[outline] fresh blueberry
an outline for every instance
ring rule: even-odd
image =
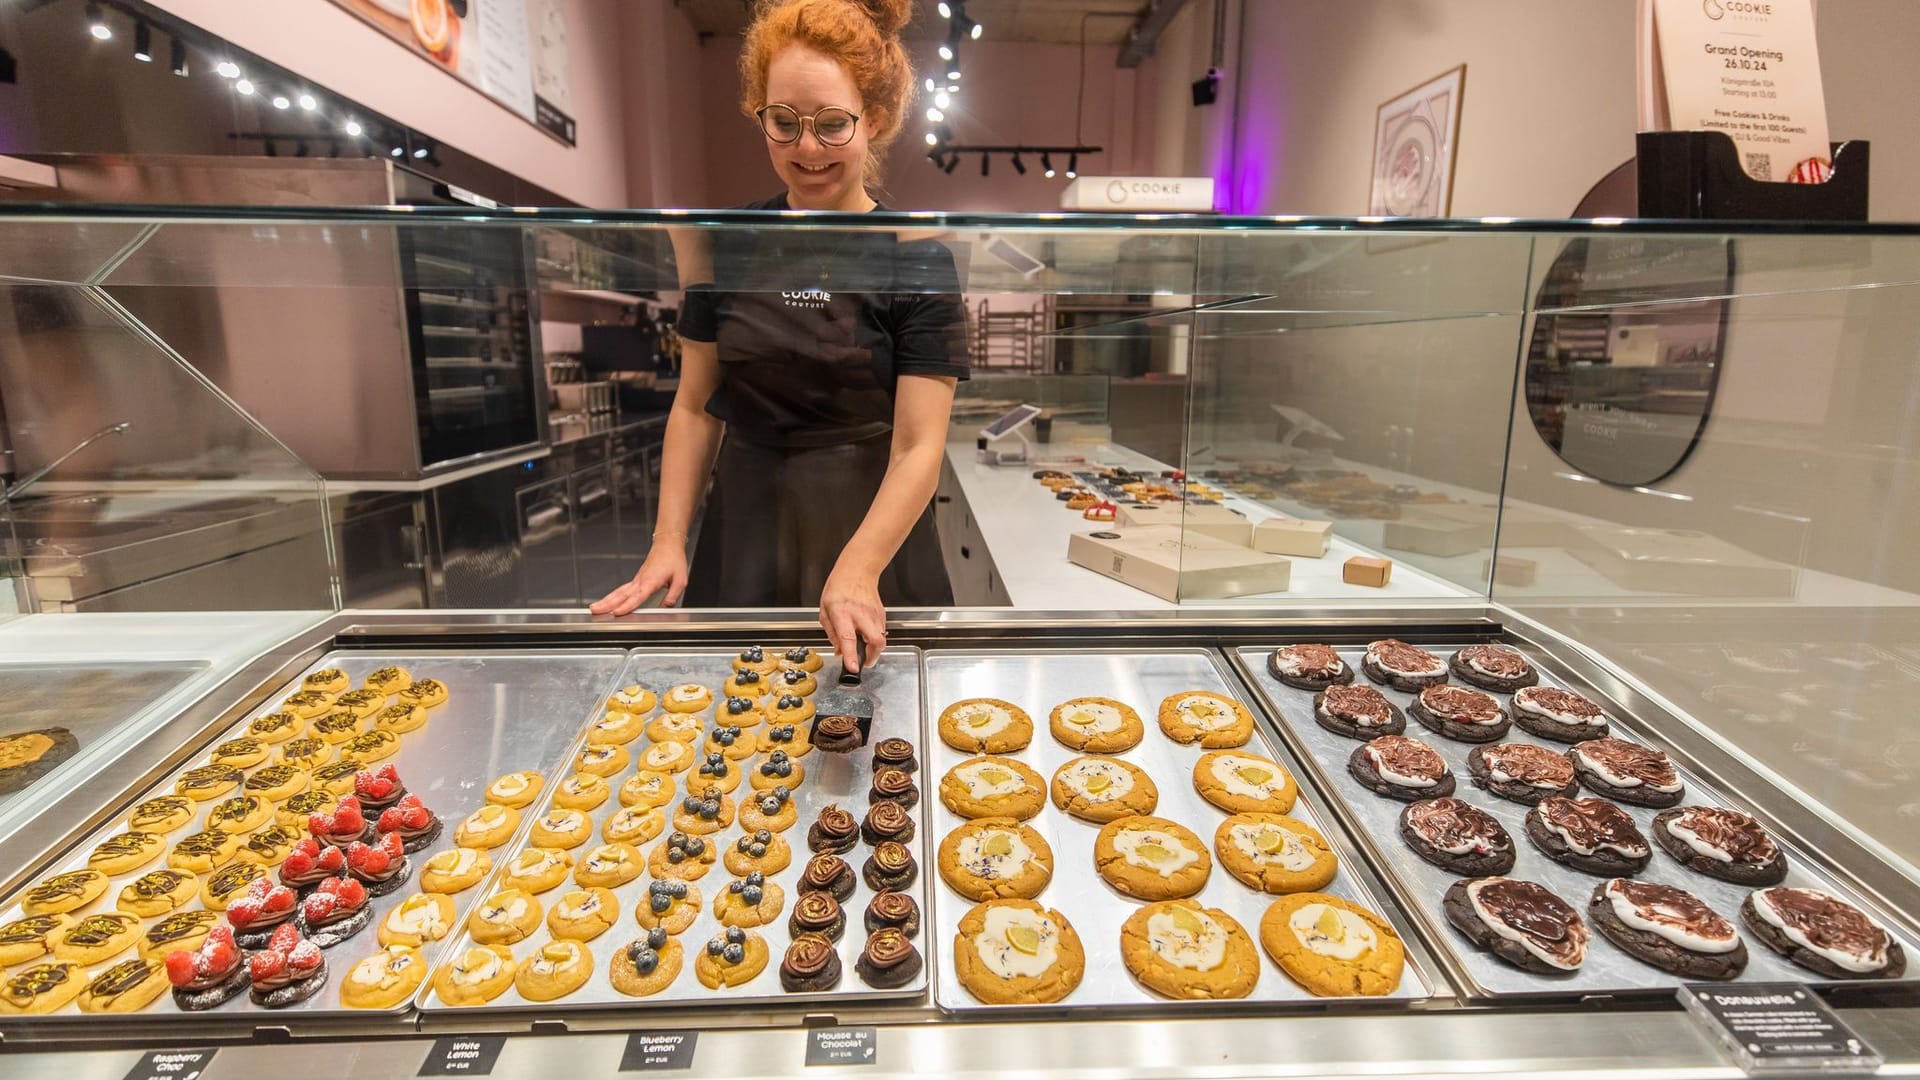
[[[701,804],[699,798],[690,796],[683,800],[683,809],[689,813],[697,813]]]
[[[678,864],[684,861],[688,856],[687,852],[681,848],[669,848],[667,855],[667,861],[671,864]]]
[[[781,807],[780,801],[776,798],[772,796],[768,796],[761,799],[759,803],[759,807],[762,813],[768,815],[772,815],[778,813]]]
[[[685,899],[689,893],[689,884],[683,881],[674,881],[669,884],[669,891],[671,896],[676,899]]]
[[[750,839],[743,837],[736,844],[736,850],[743,852],[748,852],[750,845]]]
[[[729,892],[736,893],[740,893],[745,886],[743,882],[739,880],[735,880],[729,884]]]
[[[659,958],[657,952],[651,948],[639,947],[629,951],[630,958],[637,973],[644,976],[652,974],[658,968]]]
[[[786,763],[789,759],[788,754],[783,750],[775,750],[770,756],[770,761],[777,763]]]
[[[763,900],[763,890],[761,886],[751,885],[742,889],[741,895],[745,903],[756,906]]]
[[[767,851],[767,845],[759,843],[751,843],[746,847],[746,852],[752,858],[758,859],[764,857]]]
[[[773,790],[774,795],[783,802],[788,801],[791,797],[791,789],[786,785],[777,785]]]
[[[788,694],[781,696],[778,702],[778,708],[785,710],[800,709],[804,704],[804,698],[798,695]],[[787,737],[791,739],[792,731],[792,726],[786,726]]]
[[[689,855],[696,856],[703,854],[706,850],[706,841],[697,837],[693,837],[688,839],[686,850]]]
[[[738,943],[729,943],[724,946],[722,952],[723,959],[728,963],[737,964],[744,960],[745,951],[743,945]]]
[[[708,955],[713,956],[721,956],[726,946],[726,942],[720,938],[714,938],[709,940],[706,947]]]
[[[657,950],[663,948],[669,939],[669,935],[664,927],[654,927],[647,933],[646,942],[649,947]]]
[[[663,914],[672,908],[673,900],[671,896],[664,894],[656,894],[650,897],[649,904],[650,909],[656,914]]]
[[[735,944],[744,944],[747,937],[745,929],[738,927],[728,927],[725,932],[725,938],[727,942]]]
[[[743,661],[749,663],[759,663],[764,662],[764,651],[762,647],[758,646],[753,646],[746,649],[740,654]]]
[[[755,842],[763,844],[771,843],[772,835],[771,831],[767,829],[759,829],[752,834],[752,838]]]

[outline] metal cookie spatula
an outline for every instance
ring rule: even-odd
[[[861,689],[864,666],[860,672],[847,672],[844,666],[838,680],[838,688],[822,693],[817,700],[811,738],[813,744],[818,749],[836,752],[836,744],[841,744],[845,733],[834,729],[843,725],[844,721],[828,725],[829,730],[823,733],[821,729],[823,723],[833,717],[852,717],[858,740],[850,745],[837,745],[837,752],[845,752],[867,744],[875,708],[873,698]],[[863,636],[856,634],[856,646],[863,663],[867,654],[867,644]]]

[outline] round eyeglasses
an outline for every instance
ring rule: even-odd
[[[755,112],[768,139],[780,144],[792,144],[800,139],[805,127],[811,126],[816,139],[823,145],[836,147],[845,145],[853,139],[859,116],[838,106],[824,107],[810,116],[803,116],[790,106],[775,103],[764,106]]]

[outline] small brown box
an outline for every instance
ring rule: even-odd
[[[1524,587],[1533,585],[1537,579],[1538,563],[1534,560],[1507,555],[1484,561],[1483,575],[1489,576],[1494,583],[1507,586]]]
[[[1279,516],[1259,522],[1252,529],[1252,547],[1266,553],[1318,559],[1326,554],[1330,545],[1332,522],[1323,520],[1307,520]]]
[[[1343,579],[1345,583],[1373,587],[1385,587],[1390,579],[1392,567],[1391,559],[1356,556],[1347,560],[1343,567]]]

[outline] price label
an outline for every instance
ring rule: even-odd
[[[663,1032],[634,1032],[629,1035],[619,1068],[621,1072],[685,1070],[691,1067],[698,1037],[697,1031],[667,1031]]]
[[[416,1076],[482,1076],[490,1074],[506,1040],[504,1036],[459,1036],[436,1039]]]
[[[217,1051],[212,1048],[147,1051],[126,1076],[124,1080],[194,1080],[203,1073]]]
[[[805,1066],[829,1066],[872,1065],[877,1062],[877,1033],[875,1027],[827,1027],[810,1029],[805,1059]]]
[[[1681,987],[1679,995],[1683,1005],[1731,1051],[1743,1069],[1749,1072],[1785,1071],[1835,1073],[1876,1071],[1882,1063],[1883,1057],[1861,1039],[1824,1002],[1803,985],[1792,983],[1757,983],[1736,986],[1698,985]]]

